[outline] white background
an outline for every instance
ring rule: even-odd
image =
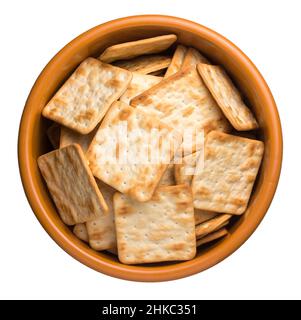
[[[0,174],[0,226],[0,298],[115,299],[216,299],[227,298],[234,299],[257,298],[301,298],[301,250],[300,173],[301,155],[300,151],[301,85],[301,36],[300,1],[264,1],[260,0],[236,1],[147,0],[73,1],[62,0],[42,1],[11,1],[1,1],[0,8],[1,57],[0,62],[0,135],[1,139]],[[118,17],[148,13],[167,14],[186,18],[203,24],[219,32],[234,42],[252,59],[262,73],[270,87],[277,102],[283,126],[284,140],[284,159],[279,187],[273,202],[264,220],[250,239],[230,257],[218,265],[198,275],[175,281],[160,283],[136,283],[112,278],[98,273],[84,266],[60,249],[39,224],[27,203],[19,177],[17,158],[17,136],[20,117],[26,98],[33,83],[44,66],[54,54],[77,35],[96,25]]]

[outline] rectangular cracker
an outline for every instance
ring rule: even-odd
[[[116,190],[97,179],[96,181],[99,188],[108,206],[108,213],[90,221],[86,222],[86,225],[89,238],[89,243],[92,248],[96,250],[106,250],[116,248],[117,244],[116,240],[116,236],[114,219],[113,196]]]
[[[195,226],[195,234],[197,239],[198,239],[207,235],[213,232],[214,232],[224,226],[225,226],[225,223],[228,222],[231,217],[231,215],[225,214],[221,214],[221,215],[202,223]]]
[[[159,185],[164,185],[169,186],[176,185],[174,175],[174,164],[169,164],[166,170],[160,180]]]
[[[119,60],[131,59],[141,55],[152,54],[162,52],[168,48],[177,40],[177,36],[173,34],[158,36],[156,37],[133,41],[115,45],[109,47],[100,55],[99,59],[104,62],[109,63]]]
[[[114,63],[114,65],[132,72],[137,72],[143,74],[148,74],[153,72],[157,72],[167,68],[170,64],[172,59],[168,56],[164,55],[147,55],[145,56],[140,56],[130,60],[121,60]]]
[[[49,140],[54,149],[55,149],[59,148],[60,136],[60,126],[56,123],[52,123],[47,130],[46,133]]]
[[[264,145],[262,141],[248,139],[231,135],[216,131],[212,131],[205,139],[204,168],[199,175],[194,176],[192,183],[192,188],[194,196],[194,206],[200,209],[220,212],[234,214],[241,214],[245,212],[263,155]]]
[[[84,223],[77,223],[73,228],[73,232],[76,236],[76,237],[85,242],[89,242],[89,237],[87,231],[86,224]]]
[[[197,225],[209,220],[219,215],[221,214],[215,212],[203,210],[198,209],[194,209],[195,223]]]
[[[53,120],[61,124],[82,134],[87,134],[91,132],[102,119],[110,106],[117,99],[123,94],[131,80],[132,75],[129,71],[106,64],[105,64],[94,58],[86,58],[75,71],[56,93],[44,108],[42,112],[43,116]]]
[[[76,143],[80,145],[84,153],[86,152],[88,148],[98,129],[98,126],[89,133],[84,135],[77,132],[68,128],[62,126],[61,128],[60,137],[60,141],[59,145],[61,149],[62,148],[66,146],[71,144]]]
[[[175,173],[175,179],[177,184],[187,184],[191,187],[192,180],[195,173],[197,161],[203,151],[197,151],[195,152],[187,155],[181,158],[181,159],[180,163],[176,163],[175,166],[174,175]]]
[[[85,222],[105,213],[108,208],[99,189],[85,159],[84,154],[79,145],[73,144],[64,148],[55,150],[43,155],[38,158],[38,164],[41,172],[46,182],[49,191],[61,217],[64,223],[68,225],[72,225]]]
[[[222,228],[218,230],[209,234],[206,236],[199,239],[196,243],[197,247],[201,246],[205,244],[221,238],[227,235],[228,233],[227,229],[226,228]]]
[[[258,128],[258,124],[255,118],[250,110],[243,101],[240,93],[226,73],[222,67],[203,64],[199,64],[197,67],[198,71],[202,77],[206,85],[223,112],[235,129],[239,131],[250,130]]]
[[[118,249],[118,255],[121,262],[127,264],[151,263],[155,262],[179,260],[188,260],[194,258],[196,253],[195,230],[192,201],[191,189],[185,185],[180,185],[176,186],[164,186],[157,189],[151,200],[147,202],[138,202],[127,196],[119,193],[114,194],[115,217]]]
[[[128,194],[138,201],[146,201],[150,199],[157,185],[172,159],[181,140],[174,141],[173,129],[165,124],[159,121],[156,116],[148,114],[142,110],[136,109],[121,102],[116,102],[110,109],[102,123],[88,150],[86,155],[91,169],[95,176],[119,191]],[[152,130],[157,130],[161,137],[160,142],[155,138],[155,142],[161,143],[162,157],[160,157],[156,163],[145,158],[152,150],[154,141],[151,134]],[[122,128],[128,129],[126,133],[120,132]]]
[[[192,66],[195,67],[200,63],[206,64],[210,64],[210,63],[207,58],[202,55],[199,51],[191,47],[189,48],[188,48],[187,52],[184,58],[184,60],[182,64],[182,69],[184,69]]]
[[[129,104],[130,100],[161,81],[163,77],[159,77],[150,75],[146,75],[135,72],[133,72],[133,76],[130,84],[124,94],[120,97],[120,101]]]
[[[178,45],[174,53],[170,64],[165,74],[165,77],[168,77],[179,71],[181,68],[188,48],[182,45]]]
[[[223,114],[203,82],[195,67],[190,67],[162,80],[161,82],[131,100],[130,104],[135,107],[145,108],[146,112],[154,111],[162,121],[171,126],[179,132],[183,134],[188,129],[199,134],[203,129],[205,134],[212,130],[217,130],[226,131],[230,130],[230,126]],[[195,146],[183,146],[183,150],[195,151]]]

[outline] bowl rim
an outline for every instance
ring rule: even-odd
[[[164,281],[182,278],[205,270],[215,265],[233,253],[248,239],[258,226],[265,215],[275,194],[280,175],[282,160],[283,145],[280,119],[274,99],[268,86],[257,68],[245,54],[228,39],[214,31],[200,24],[181,18],[163,15],[137,15],[115,19],[99,25],[83,33],[71,41],[54,56],[41,72],[33,86],[27,99],[20,122],[18,141],[18,158],[20,175],[25,193],[32,210],[45,230],[59,246],[73,257],[87,266],[102,273],[118,278],[135,281]],[[131,266],[118,263],[92,252],[78,242],[69,240],[54,223],[43,208],[30,174],[29,156],[26,152],[29,141],[28,127],[30,123],[30,110],[40,86],[53,69],[55,63],[67,55],[68,51],[80,46],[83,40],[96,37],[100,33],[117,30],[131,26],[140,26],[147,24],[155,24],[179,27],[202,36],[208,40],[218,44],[242,62],[256,81],[267,103],[272,120],[273,142],[270,146],[275,156],[270,168],[271,178],[268,188],[259,210],[252,217],[247,226],[239,226],[232,237],[223,241],[206,252],[201,256],[192,260],[171,265],[157,267]]]

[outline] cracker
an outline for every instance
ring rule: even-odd
[[[165,77],[168,77],[179,71],[181,69],[187,50],[187,48],[186,47],[182,45],[178,45],[175,51],[170,64],[165,74]]]
[[[41,172],[46,182],[47,186],[62,219],[65,224],[70,225],[85,222],[105,213],[108,209],[101,193],[98,188],[94,178],[85,160],[84,154],[79,145],[73,144],[64,148],[55,150],[43,155],[38,158],[38,164]]]
[[[150,199],[155,189],[172,158],[181,141],[175,141],[174,133],[172,128],[159,121],[156,116],[148,114],[142,110],[136,109],[121,102],[116,102],[110,109],[102,123],[86,154],[91,170],[95,176],[119,191],[130,195],[135,199],[139,201],[146,201]],[[160,142],[165,141],[161,145],[162,155],[156,163],[147,159],[143,156],[147,155],[152,148],[153,141],[150,133],[154,128],[159,132],[161,137]],[[127,127],[127,135],[124,133],[119,134],[120,127]]]
[[[203,151],[197,151],[193,153],[183,157],[180,162],[175,164],[175,171],[174,169],[175,179],[177,184],[187,184],[191,187],[192,180],[195,173],[197,161]]]
[[[229,224],[230,220],[229,220],[225,222],[219,227],[222,228],[223,228]]]
[[[87,134],[91,132],[101,120],[104,116],[111,104],[123,94],[131,80],[132,76],[129,71],[106,64],[105,64],[94,58],[86,58],[76,70],[57,92],[44,108],[42,112],[43,116],[53,120],[82,134]]]
[[[204,57],[199,51],[195,49],[190,47],[191,48],[188,48],[187,52],[184,58],[184,60],[182,64],[182,69],[184,69],[191,66],[196,67],[198,63],[210,64],[210,63],[207,58]]]
[[[207,135],[205,142],[204,168],[199,175],[194,176],[192,183],[192,188],[194,196],[194,204],[195,208],[233,214],[241,214],[245,212],[263,155],[264,145],[262,141],[248,139],[231,135],[216,131],[213,131]]]
[[[194,258],[196,253],[195,230],[191,191],[189,187],[184,185],[176,186],[164,186],[158,188],[150,201],[146,202],[138,202],[127,196],[119,193],[114,194],[115,217],[118,249],[118,255],[121,262],[128,264],[148,263],[164,261],[181,260],[188,260]]]
[[[73,233],[77,236],[76,237],[85,242],[89,242],[89,237],[87,231],[86,225],[83,223],[78,223],[80,224],[76,224],[73,229]]]
[[[227,214],[223,214],[214,218],[202,223],[195,226],[195,234],[197,239],[198,239],[207,235],[211,233],[216,231],[225,225],[225,223],[227,223],[231,217],[232,216]]]
[[[118,44],[107,48],[100,56],[99,59],[104,62],[110,63],[114,61],[120,60],[131,59],[141,55],[152,54],[162,52],[168,48],[177,40],[177,36],[173,34],[169,34],[171,35],[166,35],[145,39]]]
[[[137,72],[143,74],[148,74],[154,72],[158,72],[162,70],[162,69],[166,69],[170,64],[172,59],[168,56],[164,55],[148,55],[146,56],[140,56],[130,60],[123,60],[115,62],[114,65],[132,72]]]
[[[227,229],[223,228],[222,228],[217,231],[211,233],[204,237],[199,239],[196,243],[197,247],[201,246],[205,244],[221,238],[227,235],[228,233]]]
[[[196,133],[204,131],[205,134],[212,130],[217,130],[226,131],[230,130],[230,126],[228,122],[201,79],[195,67],[193,67],[180,71],[173,75],[164,79],[159,83],[133,99],[130,102],[132,106],[145,108],[147,112],[153,111],[157,113],[160,120],[171,126],[183,135],[185,130],[189,129]],[[195,151],[195,145],[183,146],[183,150],[187,149],[191,151]]]
[[[197,209],[194,210],[195,220],[195,224],[197,225],[204,222],[209,220],[221,214],[215,212],[203,210]]]
[[[86,225],[89,238],[89,243],[92,248],[96,250],[105,250],[109,249],[116,248],[116,236],[114,219],[113,196],[116,190],[97,179],[96,181],[99,188],[108,206],[108,213],[90,221],[86,222]]]
[[[88,134],[83,135],[75,131],[68,128],[62,126],[61,128],[60,139],[60,145],[59,143],[60,148],[62,148],[66,146],[71,144],[76,143],[80,145],[84,153],[86,152],[91,142],[97,131],[98,127],[97,127]]]
[[[56,123],[52,123],[48,129],[47,129],[46,133],[49,140],[54,149],[55,149],[59,148],[60,136],[60,126]]]
[[[160,77],[149,75],[140,74],[136,72],[134,73],[133,71],[133,76],[130,84],[124,94],[120,97],[120,101],[129,104],[130,100],[141,93],[158,83],[162,80],[162,77]]]
[[[165,185],[169,186],[176,185],[174,175],[174,164],[169,164],[161,179],[159,183],[159,185]]]
[[[246,130],[250,130],[258,128],[258,124],[255,118],[249,108],[245,105],[239,92],[230,79],[222,67],[203,64],[199,64],[197,68],[205,83],[216,101],[227,118],[236,130],[241,131]]]

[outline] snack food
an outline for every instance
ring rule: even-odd
[[[89,242],[89,237],[87,231],[86,225],[83,223],[79,223],[75,225],[74,225],[73,229],[73,233],[77,236],[76,237],[85,242]]]
[[[233,214],[242,214],[246,209],[256,176],[263,156],[264,146],[261,141],[248,139],[216,131],[212,131],[206,136],[205,143],[204,170],[198,175],[194,176],[192,183],[192,188],[194,196],[194,207],[200,209]]]
[[[91,170],[95,176],[119,191],[123,193],[128,194],[138,201],[146,201],[150,199],[156,187],[172,158],[181,141],[172,135],[172,128],[161,122],[155,117],[141,110],[136,109],[121,102],[116,102],[110,109],[102,123],[91,144],[86,154]],[[161,146],[162,156],[156,163],[147,162],[144,157],[148,154],[148,149],[151,137],[151,131],[155,129],[158,131],[162,138],[157,143],[164,140],[166,142]],[[123,139],[124,134],[119,135],[118,131],[123,124],[127,129],[126,141],[121,142],[117,145],[112,137]],[[112,152],[111,156],[112,162],[103,160],[108,158],[110,149]],[[122,157],[131,161],[122,161]]]
[[[159,185],[167,185],[171,186],[172,185],[176,185],[175,179],[174,176],[174,164],[170,163],[172,164],[169,164],[161,179],[159,183]]]
[[[162,80],[162,77],[160,77],[149,75],[140,74],[136,72],[132,72],[132,78],[131,82],[128,87],[124,93],[120,98],[120,101],[129,104],[130,100],[141,93],[158,83]]]
[[[171,58],[169,56],[163,55],[147,55],[145,56],[140,56],[133,59],[127,60],[115,61],[114,65],[132,72],[135,72],[143,74],[149,74],[155,72],[159,72],[163,69],[165,69],[169,66],[171,62]]]
[[[187,48],[186,47],[182,45],[178,45],[174,53],[170,64],[165,74],[165,77],[168,77],[179,71],[181,69],[187,50]]]
[[[203,64],[198,64],[197,68],[205,83],[218,104],[225,115],[230,122],[236,130],[250,130],[258,128],[257,122],[255,118],[248,107],[244,103],[240,94],[224,70],[219,66],[215,66]]]
[[[113,196],[116,190],[97,179],[96,181],[99,188],[105,200],[108,207],[108,211],[106,215],[99,216],[92,220],[86,222],[86,226],[89,239],[89,243],[91,247],[96,250],[105,250],[117,248],[114,218]]]
[[[222,228],[218,230],[207,235],[208,236],[201,237],[203,238],[198,239],[196,243],[197,247],[201,246],[205,244],[221,238],[222,237],[226,236],[228,233],[228,232],[226,228]]]
[[[59,147],[62,148],[68,145],[75,143],[79,144],[84,152],[86,152],[91,142],[97,131],[98,127],[97,127],[92,131],[88,134],[83,135],[75,131],[68,128],[62,126],[60,132],[60,134]]]
[[[226,214],[222,214],[207,221],[200,224],[196,225],[195,230],[196,238],[198,239],[207,235],[225,226],[225,223],[228,223],[228,221],[231,217],[231,215]]]
[[[176,186],[164,186],[158,188],[150,201],[142,203],[134,200],[128,196],[118,193],[114,195],[115,218],[116,226],[118,249],[118,255],[121,262],[128,264],[146,263],[177,260],[185,260],[192,259],[196,253],[195,231],[191,191],[189,187],[185,185],[180,185]]]
[[[38,164],[41,172],[47,184],[47,186],[63,221],[68,225],[72,225],[85,222],[105,213],[108,209],[103,197],[98,188],[94,178],[87,164],[83,153],[79,145],[73,144],[64,148],[53,151],[43,155],[38,158]]]
[[[99,59],[104,62],[110,63],[114,61],[119,60],[131,59],[141,55],[152,54],[162,52],[168,48],[177,40],[177,36],[173,34],[169,34],[171,35],[166,35],[145,39],[118,44],[109,47],[100,55]]]
[[[117,99],[123,94],[131,80],[132,76],[129,71],[106,64],[105,64],[94,58],[86,58],[57,92],[44,108],[42,112],[42,115],[82,134],[87,134],[91,132],[102,119],[110,106]]]
[[[188,49],[183,61],[182,65],[182,69],[184,69],[193,66],[191,67],[196,67],[197,64],[201,63],[206,64],[210,64],[210,62],[197,50],[191,47]]]
[[[199,209],[194,209],[195,223],[197,225],[204,222],[209,220],[221,214],[212,211],[208,211]]]
[[[197,151],[191,154],[184,156],[180,162],[180,163],[175,164],[175,179],[178,185],[179,184],[187,184],[191,186],[191,184],[194,174],[195,174],[196,166],[197,161],[203,151],[202,149],[201,151]]]
[[[190,67],[171,76],[163,80],[159,83],[131,100],[130,104],[135,107],[142,107],[148,112],[155,111],[160,119],[178,131],[182,133],[185,129],[189,128],[194,132],[202,132],[203,129],[206,133],[212,130],[228,131],[230,129],[229,124],[201,79],[195,67]],[[191,151],[195,151],[196,146],[183,146],[184,151],[187,147]]]
[[[240,131],[257,128],[257,121],[243,102],[240,94],[221,67],[214,66],[196,49],[179,44],[162,53],[177,39],[174,34],[120,44],[109,47],[100,55],[99,60],[92,58],[85,59],[43,109],[43,115],[55,121],[48,129],[47,135],[56,150],[39,157],[38,164],[63,222],[73,226],[73,233],[96,251],[106,251],[118,256],[121,262],[127,264],[151,263],[192,259],[196,253],[196,248],[227,235],[232,215],[239,215],[245,212],[264,151],[264,144],[258,140],[260,133]],[[114,65],[102,63],[112,61]],[[191,140],[186,141],[187,133]]]

